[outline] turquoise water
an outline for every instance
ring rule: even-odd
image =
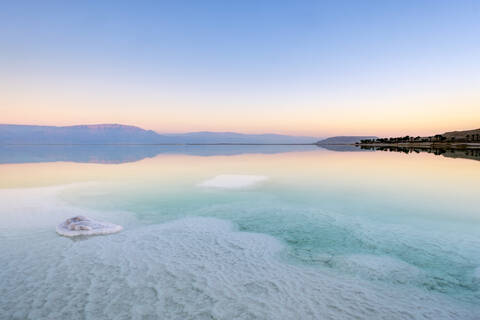
[[[478,207],[480,172],[480,162],[463,159],[450,159],[429,154],[410,155],[380,152],[333,152],[310,147],[299,150],[280,150],[263,154],[258,150],[242,150],[201,155],[175,151],[128,163],[100,164],[68,162],[0,165],[9,179],[0,190],[1,263],[4,267],[0,272],[0,316],[9,319],[278,319],[480,319],[480,212]],[[74,240],[55,235],[55,225],[77,213],[123,225],[124,230],[118,234]],[[233,174],[221,185],[204,187],[203,182]],[[235,181],[261,176],[263,180],[236,188]]]

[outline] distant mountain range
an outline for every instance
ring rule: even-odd
[[[116,124],[82,125],[57,127],[57,126],[15,125],[4,124],[0,124],[0,144],[6,145],[7,144],[314,144],[319,138],[302,136],[294,136],[274,134],[245,134],[230,132],[197,132],[178,134],[159,134],[151,130],[145,130],[139,127]]]
[[[349,144],[355,144],[356,142],[360,142],[360,140],[369,139],[375,139],[379,137],[373,136],[334,136],[336,137],[332,137],[322,140],[318,141],[317,144],[322,145],[327,145],[342,144],[340,145]]]

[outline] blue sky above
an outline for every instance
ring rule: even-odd
[[[114,110],[135,108],[147,117],[153,109],[173,105],[184,113],[201,111],[213,114],[231,109],[232,116],[241,114],[238,108],[253,109],[266,113],[280,110],[287,113],[302,107],[306,116],[309,110],[316,115],[332,108],[344,112],[365,108],[366,113],[380,109],[396,111],[399,105],[388,101],[421,96],[447,90],[470,99],[467,112],[471,110],[473,90],[479,86],[480,63],[480,1],[89,1],[13,1],[4,3],[0,12],[0,39],[2,44],[0,84],[5,91],[13,92],[0,108],[18,104],[25,110],[40,111],[41,107],[19,102],[19,95],[37,90],[52,96],[59,90],[75,92],[70,99],[80,95],[88,101],[94,101],[96,92],[102,92],[102,101],[111,99],[103,108]],[[115,92],[139,103],[135,105],[115,105]],[[66,116],[77,106],[66,97],[63,106]],[[378,96],[376,107],[368,108],[368,100]],[[99,105],[86,103],[86,112],[93,112]],[[282,123],[278,123],[278,131],[282,131]],[[99,121],[108,120],[99,115]],[[410,113],[415,107],[407,107]]]

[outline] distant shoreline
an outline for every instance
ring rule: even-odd
[[[154,143],[102,143],[96,144],[90,143],[86,144],[76,143],[66,143],[18,144],[0,144],[0,146],[321,146],[351,146],[375,148],[378,147],[405,148],[434,149],[480,149],[480,143],[462,143],[440,142],[403,142],[401,143],[187,143],[173,144],[162,143],[158,144]]]
[[[355,143],[354,146],[375,147],[383,147],[406,148],[410,148],[431,149],[480,149],[480,143],[468,143],[464,142],[460,143],[444,142],[403,142],[399,143]]]
[[[430,149],[434,148],[443,149],[475,149],[480,148],[480,143],[462,143],[440,142],[404,142],[400,143],[180,143],[176,144],[160,143],[100,143],[96,144],[92,143],[47,143],[37,144],[33,143],[19,144],[0,144],[0,146],[350,146],[379,147],[414,148]]]
[[[239,146],[243,145],[248,146],[297,146],[317,146],[317,143],[197,143],[171,144],[163,143],[159,144],[149,143],[104,143],[96,144],[88,143],[90,144],[72,143],[49,143],[35,144],[0,144],[0,146],[138,146],[201,146]]]

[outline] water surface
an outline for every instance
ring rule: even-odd
[[[296,147],[228,146],[152,147],[124,146],[111,152],[101,146],[57,149],[37,146],[10,151],[10,156],[2,155],[0,190],[0,313],[2,319],[348,319],[480,319],[480,212],[478,206],[480,161],[448,158],[425,153],[331,151],[311,146]],[[124,231],[114,235],[74,240],[58,236],[54,226],[77,213],[123,225]],[[224,185],[236,176],[244,176],[240,184]],[[221,184],[204,183],[213,180]]]

